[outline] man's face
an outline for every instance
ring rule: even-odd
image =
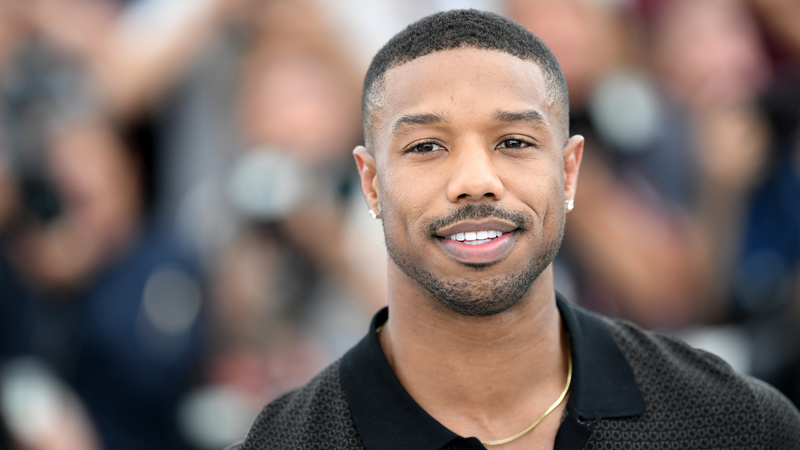
[[[454,312],[472,316],[486,316],[505,311],[517,303],[557,253],[563,233],[566,197],[572,199],[583,140],[575,137],[565,144],[555,101],[546,91],[543,74],[536,64],[505,53],[473,49],[460,49],[434,53],[389,70],[385,75],[381,100],[373,112],[372,142],[374,159],[363,148],[355,150],[369,206],[378,206],[382,215],[388,252],[396,266]]]

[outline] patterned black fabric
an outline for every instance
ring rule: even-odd
[[[644,331],[629,322],[604,319],[615,339],[629,360],[648,406],[645,413],[637,417],[596,421],[592,435],[586,446],[586,450],[637,449],[767,449],[784,450],[800,449],[800,416],[791,403],[772,387],[758,380],[737,374],[724,362],[714,355],[694,349],[680,341],[668,336]]]
[[[316,449],[342,449],[363,450],[364,446],[356,428],[339,379],[339,360],[318,375],[304,387],[286,394],[269,404],[257,417],[244,442],[234,449],[282,450],[295,449],[311,450]]]
[[[773,388],[755,379],[737,374],[725,363],[715,356],[692,348],[672,337],[645,331],[628,322],[599,318],[629,361],[647,405],[645,413],[629,417],[577,420],[591,428],[591,436],[583,448],[587,450],[636,449],[720,449],[785,450],[800,449],[800,414],[790,402]],[[284,396],[267,406],[257,418],[244,442],[237,449],[365,449],[353,418],[340,378],[340,362],[329,367],[306,386]]]

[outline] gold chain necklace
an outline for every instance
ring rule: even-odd
[[[568,338],[567,337],[568,351],[568,373],[566,386],[557,401],[549,407],[543,415],[531,425],[521,432],[508,438],[492,441],[480,442],[484,445],[494,446],[509,443],[523,436],[532,430],[563,402],[569,390],[572,377],[572,365],[571,346]]]
[[[542,416],[526,429],[516,435],[503,439],[491,441],[481,441],[481,444],[486,445],[495,446],[505,444],[513,441],[523,436],[531,431],[563,402],[569,390],[572,377],[572,367],[571,344],[568,336],[567,335],[568,355],[568,373],[566,385],[560,396],[555,403],[550,406]],[[376,333],[380,333],[384,325],[376,326]]]

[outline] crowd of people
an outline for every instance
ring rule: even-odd
[[[589,309],[672,333],[723,355],[735,368],[767,380],[800,406],[800,34],[800,4],[791,0],[614,0],[398,1],[342,0],[0,0],[0,448],[34,450],[216,449],[241,438],[262,405],[305,382],[362,337],[367,319],[386,303],[386,257],[380,224],[368,217],[351,152],[362,141],[359,89],[373,53],[406,24],[437,10],[468,6],[497,12],[521,23],[550,46],[562,66],[569,87],[571,133],[587,137],[578,192],[555,269],[557,289],[569,300]]]

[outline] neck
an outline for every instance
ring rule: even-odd
[[[382,349],[401,383],[418,404],[436,419],[456,433],[488,439],[508,437],[524,429],[549,407],[564,387],[567,372],[566,343],[556,303],[552,280],[552,270],[549,266],[537,279],[520,302],[508,311],[489,317],[465,317],[451,311],[432,298],[426,290],[410,280],[390,263],[390,315],[380,335]]]

